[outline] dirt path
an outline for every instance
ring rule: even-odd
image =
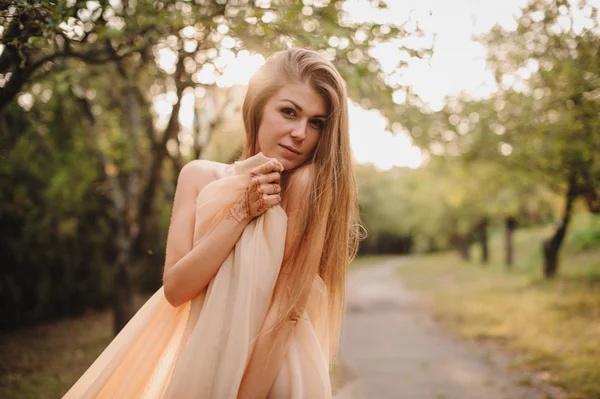
[[[349,380],[336,394],[336,399],[393,399],[528,399],[547,398],[548,396],[519,383],[525,376],[508,370],[509,357],[478,348],[473,344],[456,339],[445,332],[431,319],[418,296],[404,287],[395,269],[407,261],[400,258],[357,269],[351,273],[349,279],[347,316],[343,328],[340,351],[340,358]]]

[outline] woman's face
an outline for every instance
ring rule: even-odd
[[[258,151],[262,152],[266,157],[278,159],[286,170],[292,170],[304,163],[311,155],[316,146],[325,124],[326,116],[326,105],[324,99],[308,84],[290,84],[283,87],[270,98],[264,108],[261,122],[258,133]]]

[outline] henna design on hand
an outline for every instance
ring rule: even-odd
[[[266,202],[263,195],[262,196],[262,192],[260,192],[259,203],[257,211],[261,213],[266,210]]]
[[[264,213],[268,208],[264,193],[261,187],[261,183],[260,176],[262,175],[261,171],[263,170],[267,171],[274,166],[278,166],[278,169],[283,169],[273,161],[268,164],[263,165],[256,170],[251,172],[249,176],[250,181],[246,190],[242,196],[238,200],[230,209],[225,217],[227,219],[234,219],[239,223],[252,218],[257,215]],[[281,192],[281,188],[278,183],[273,190],[269,188],[270,193],[272,194]],[[256,199],[257,205],[255,210],[253,209],[256,205],[252,203],[251,196],[255,198],[256,194],[259,197]],[[281,196],[279,193],[276,197],[281,202]],[[270,191],[276,191],[274,193]]]
[[[250,194],[249,190],[247,190],[230,209],[228,213],[225,218],[228,219],[233,219],[240,223],[244,220],[250,218]]]

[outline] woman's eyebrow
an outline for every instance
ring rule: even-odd
[[[303,108],[299,105],[293,101],[288,99],[282,99],[279,101],[287,101],[291,103],[302,112],[303,110]],[[327,115],[316,115],[313,117],[322,118],[327,118]]]

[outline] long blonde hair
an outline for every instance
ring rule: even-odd
[[[246,134],[245,146],[240,159],[245,159],[257,154],[257,138],[265,103],[286,84],[308,84],[321,95],[327,105],[328,118],[310,161],[314,164],[314,177],[309,187],[309,198],[301,212],[301,238],[292,248],[288,248],[282,264],[282,272],[289,273],[293,284],[289,291],[294,305],[282,317],[281,324],[294,313],[303,288],[311,279],[307,267],[288,267],[292,264],[302,265],[317,235],[314,227],[326,220],[326,230],[323,251],[319,266],[319,274],[326,286],[329,300],[328,311],[330,330],[330,362],[336,358],[344,309],[348,266],[356,255],[360,236],[360,227],[357,188],[350,145],[347,97],[345,82],[333,64],[314,51],[300,48],[295,48],[275,53],[268,58],[265,64],[251,77],[242,110]],[[328,209],[327,204],[335,203]]]

